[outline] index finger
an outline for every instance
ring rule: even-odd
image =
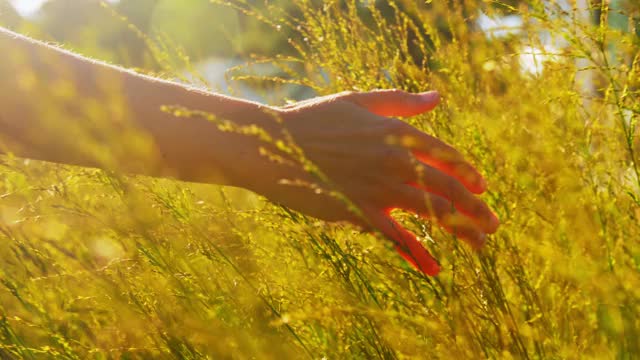
[[[417,159],[433,167],[438,169],[460,181],[467,189],[476,194],[484,193],[487,187],[486,182],[481,174],[469,163],[464,158],[460,152],[448,144],[432,136],[422,132],[410,125],[402,122],[401,128],[397,141],[403,146],[409,149],[413,152]]]

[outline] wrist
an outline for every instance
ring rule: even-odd
[[[241,187],[263,194],[280,178],[281,168],[264,154],[264,150],[275,152],[275,146],[265,138],[276,139],[281,137],[282,126],[280,122],[282,110],[260,104],[216,95],[206,94],[208,104],[204,111],[195,106],[187,108],[203,113],[188,119],[193,121],[187,137],[193,145],[183,164],[187,165],[184,172],[191,181],[211,183]]]
[[[220,119],[224,122],[229,121],[234,130],[225,131],[219,130],[220,140],[214,145],[220,165],[227,177],[226,185],[241,187],[262,194],[270,192],[285,175],[287,166],[274,159],[273,155],[281,155],[274,142],[282,138],[282,129],[283,111],[277,108],[251,103]]]

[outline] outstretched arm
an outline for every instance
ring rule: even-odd
[[[177,105],[190,109],[204,112],[242,124],[272,122],[263,111],[268,109],[259,104],[200,91],[174,83],[142,75],[82,57],[8,31],[0,28],[0,48],[6,61],[0,61],[0,130],[7,149],[20,156],[61,163],[100,167],[111,166],[124,171],[154,176],[173,176],[183,180],[235,185],[239,174],[227,166],[229,157],[241,162],[254,155],[248,153],[256,148],[248,137],[219,131],[216,125],[200,117],[177,117],[162,110],[163,106]],[[146,135],[151,144],[151,151],[132,152],[121,147],[124,133]],[[97,148],[81,147],[78,136],[92,136]],[[95,153],[101,151],[110,153],[111,160]],[[112,133],[97,133],[101,130]]]
[[[433,109],[440,101],[437,93],[410,94],[402,91],[386,90],[363,93],[342,93],[283,108],[275,108],[197,90],[93,61],[0,29],[0,47],[8,61],[0,62],[0,128],[4,149],[24,157],[85,166],[109,167],[128,172],[154,176],[171,176],[182,180],[233,185],[249,189],[306,214],[330,221],[346,221],[380,232],[394,243],[401,254],[423,272],[433,275],[438,273],[440,267],[415,237],[390,217],[391,210],[401,208],[436,220],[449,231],[466,240],[476,248],[484,245],[486,233],[494,233],[500,223],[485,203],[475,196],[487,188],[482,176],[452,147],[390,116],[413,116]],[[278,156],[278,149],[253,136],[224,131],[209,119],[209,115],[242,126],[256,125],[276,139],[291,139],[319,171],[311,173],[288,155]],[[149,144],[148,151],[134,151],[122,146],[131,131],[145,136]],[[162,110],[167,106],[176,106],[192,111],[190,117]],[[80,133],[90,135],[97,148],[81,145]],[[106,151],[112,156],[101,156]]]

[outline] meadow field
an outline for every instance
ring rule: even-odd
[[[282,95],[293,85],[315,95],[388,88],[416,91],[439,90],[444,102],[432,113],[402,120],[457,147],[474,163],[490,184],[483,198],[503,223],[479,253],[432,223],[403,211],[394,216],[415,233],[442,264],[440,276],[428,277],[404,262],[387,239],[344,224],[326,223],[295,212],[242,189],[126,175],[118,172],[51,164],[4,155],[0,159],[0,357],[4,359],[489,359],[640,359],[640,4],[635,0],[591,2],[590,7],[580,7],[581,2],[527,1],[410,1],[301,0],[283,1],[215,0],[204,5],[226,11],[275,38],[282,53],[265,55],[257,51],[244,55],[246,64],[227,71],[228,79],[252,86],[275,106],[295,100],[295,95]],[[206,86],[206,80],[196,74],[184,75],[192,67],[194,44],[180,45],[176,39],[136,27],[113,1],[103,5],[104,16],[128,24],[125,29],[143,44],[155,68],[139,66],[137,70]],[[100,29],[79,36],[84,43],[62,45],[111,62],[116,54],[84,48]],[[497,26],[488,31],[479,29],[478,20],[517,17],[517,28]],[[17,31],[47,37],[35,24],[26,25]],[[279,70],[275,75],[261,75],[256,69],[264,63]],[[91,139],[76,138],[77,146],[91,146]],[[106,162],[111,155],[92,148]],[[44,101],[42,111],[57,111]],[[120,112],[115,100],[108,111]],[[94,130],[110,126],[96,123]]]

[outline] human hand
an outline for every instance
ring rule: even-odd
[[[393,241],[400,252],[419,269],[430,275],[438,274],[439,266],[415,237],[390,217],[391,210],[398,208],[436,219],[446,229],[478,248],[485,242],[485,234],[495,232],[500,223],[484,203],[472,194],[482,193],[486,186],[481,176],[455,149],[401,121],[387,116],[412,116],[431,110],[440,101],[437,93],[413,94],[392,90],[363,93],[344,93],[315,99],[280,109],[192,89],[179,84],[155,79],[77,56],[0,28],[0,47],[26,55],[27,62],[0,61],[0,74],[29,74],[39,82],[26,87],[15,81],[22,76],[4,76],[0,94],[0,133],[9,140],[10,151],[24,157],[67,164],[100,167],[151,176],[170,176],[183,180],[233,185],[248,188],[299,211],[325,220],[348,221],[370,230],[377,230]],[[260,151],[267,147],[262,137],[244,136],[257,128],[277,138],[284,128],[304,154],[325,176],[314,177],[295,162],[288,162],[262,155]],[[94,122],[100,119],[111,119],[112,112],[92,114],[96,119],[85,119],[77,114],[86,114],[83,100],[109,102],[113,94],[105,93],[104,78],[112,81],[106,90],[121,89],[122,101],[130,107],[113,122],[116,126],[104,136],[95,136]],[[108,162],[85,146],[79,146],[66,134],[35,139],[30,135],[43,133],[43,124],[57,124],[55,128],[86,132],[100,149],[109,149]],[[61,78],[69,88],[81,90],[72,103],[32,91],[57,86]],[[129,152],[125,145],[140,129],[154,146],[153,157],[147,151]],[[37,111],[33,99],[40,97],[70,114]],[[331,190],[343,195],[357,208],[354,212],[343,199],[333,196]],[[180,111],[168,111],[177,103]],[[240,134],[234,134],[232,129],[241,129]],[[273,121],[273,116],[281,120],[280,124]],[[304,183],[318,186],[298,186]]]
[[[484,193],[487,184],[475,168],[466,161],[458,151],[441,141],[414,128],[406,123],[387,116],[413,116],[432,110],[440,101],[439,95],[435,92],[412,94],[396,90],[382,90],[364,93],[343,93],[310,100],[280,109],[278,115],[296,144],[330,181],[331,185],[359,209],[359,213],[351,210],[343,201],[315,188],[294,185],[319,181],[306,173],[290,166],[285,172],[280,166],[277,174],[271,174],[272,179],[279,178],[277,185],[267,186],[263,182],[262,193],[273,200],[306,214],[329,221],[348,221],[370,230],[376,230],[394,242],[399,253],[421,271],[429,275],[438,275],[439,265],[412,233],[405,229],[390,216],[392,209],[404,209],[424,217],[434,219],[449,232],[465,240],[474,248],[479,248],[485,243],[486,234],[495,233],[500,222],[486,204],[474,195]]]

